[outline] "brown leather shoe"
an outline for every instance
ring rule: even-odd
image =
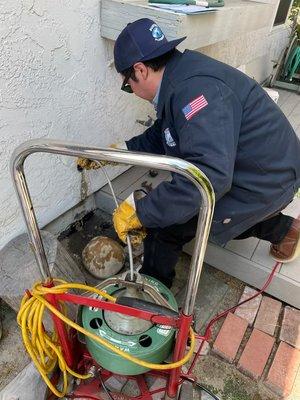
[[[270,254],[272,258],[279,262],[286,263],[290,262],[296,259],[300,254],[300,220],[295,218],[288,232],[281,242],[277,245],[273,244],[270,248]]]

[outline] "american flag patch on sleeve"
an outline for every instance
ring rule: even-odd
[[[201,95],[186,105],[182,110],[186,119],[186,120],[190,120],[194,115],[195,114],[208,105],[208,103],[204,95]]]

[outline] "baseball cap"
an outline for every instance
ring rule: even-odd
[[[115,42],[114,51],[114,61],[117,72],[122,72],[136,63],[140,61],[146,61],[160,56],[168,52],[173,49],[187,37],[184,37],[170,41],[168,41],[161,29],[153,20],[147,18],[143,18],[128,24],[122,31]]]

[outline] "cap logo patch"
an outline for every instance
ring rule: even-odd
[[[165,36],[160,28],[157,24],[152,24],[152,26],[148,29],[150,30],[155,41],[159,41],[163,40]]]

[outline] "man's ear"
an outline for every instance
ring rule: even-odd
[[[148,76],[149,72],[147,67],[144,63],[140,62],[138,62],[133,65],[133,66],[135,73],[135,75],[138,79],[139,77],[142,78],[144,80],[146,80]]]

